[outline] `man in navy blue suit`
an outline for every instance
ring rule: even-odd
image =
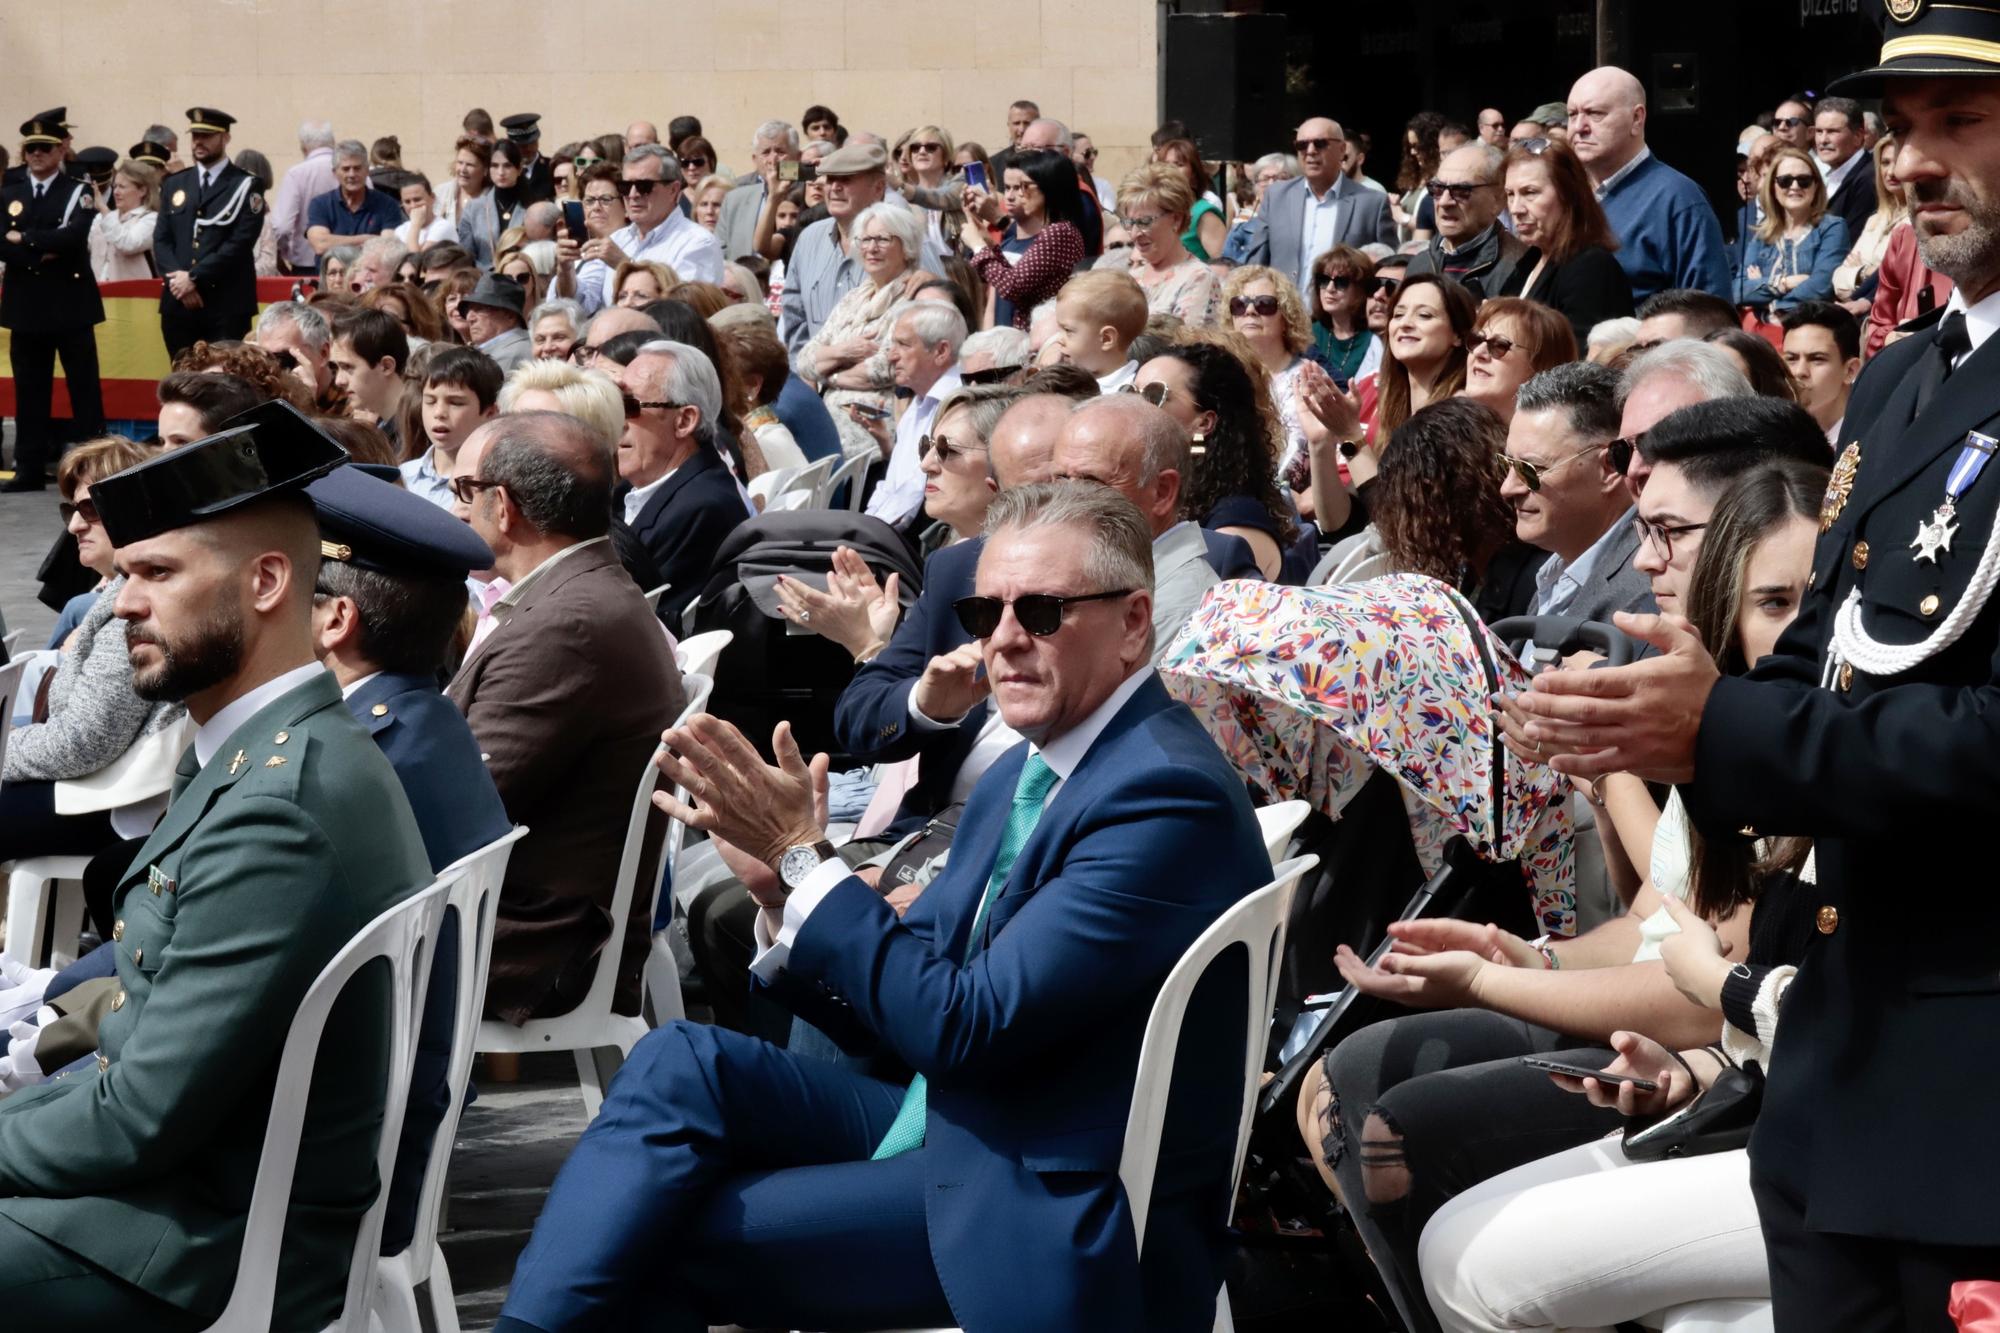
[[[1130,501],[1094,483],[1048,483],[1008,490],[996,501],[972,596],[956,609],[977,638],[1000,715],[1027,739],[987,772],[970,800],[948,868],[902,917],[840,863],[818,825],[813,796],[825,759],[808,766],[781,725],[774,769],[728,724],[705,716],[670,734],[661,770],[693,794],[694,807],[657,797],[668,812],[762,864],[759,981],[853,1052],[875,1047],[917,1071],[908,1088],[716,1028],[677,1022],[640,1042],[553,1188],[496,1328],[514,1333],[632,1326],[695,1330],[726,1319],[753,1326],[1203,1330],[1212,1326],[1240,1088],[1243,978],[1214,968],[1189,1008],[1141,1261],[1118,1168],[1142,1032],[1163,978],[1200,932],[1270,874],[1241,778],[1152,672],[1151,530]]]
[[[617,465],[622,484],[614,500],[618,514],[650,551],[669,590],[658,604],[661,618],[672,627],[680,627],[682,614],[701,592],[721,541],[750,514],[731,472],[715,449],[714,434],[722,409],[720,380],[706,354],[689,345],[663,339],[646,345],[620,373],[627,421],[617,447]]]
[[[511,824],[464,716],[442,693],[437,679],[466,608],[465,578],[471,570],[489,568],[494,557],[484,541],[446,510],[351,465],[339,469],[306,488],[320,522],[323,555],[312,607],[315,652],[341,685],[346,704],[388,758],[409,800],[433,870],[442,869],[505,835]],[[459,923],[448,911],[440,930],[418,1043],[411,1090],[385,1216],[381,1253],[399,1254],[411,1241],[423,1175],[448,1104],[447,1068],[452,1041]]]

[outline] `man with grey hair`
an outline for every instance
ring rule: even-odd
[[[318,255],[323,255],[349,237],[375,237],[393,230],[405,220],[399,199],[369,184],[367,149],[359,140],[342,140],[331,150],[336,187],[315,197],[307,207],[305,241]]]
[[[751,169],[743,174],[724,200],[716,233],[726,258],[733,262],[755,253],[754,240],[756,224],[768,198],[785,190],[781,177],[781,163],[799,161],[801,144],[798,130],[788,122],[773,119],[757,126],[751,145]]]
[[[921,514],[925,482],[921,470],[922,453],[940,404],[963,383],[957,365],[960,349],[968,336],[964,319],[954,306],[932,302],[911,302],[892,317],[886,354],[897,388],[911,393],[911,402],[896,425],[892,442],[885,422],[865,423],[879,444],[887,445],[888,463],[882,479],[868,503],[866,513],[899,528]]]
[[[1024,331],[1008,326],[984,330],[971,335],[961,344],[959,356],[960,375],[963,382],[970,384],[1006,382],[1026,366],[1029,358],[1028,336]]]
[[[1156,664],[1209,589],[1221,580],[1209,562],[1202,528],[1181,514],[1182,487],[1192,468],[1191,440],[1185,428],[1167,413],[1136,394],[1115,394],[1083,401],[1072,412],[1057,440],[1054,458],[1055,478],[1099,483],[1119,492],[1139,508],[1151,531],[1154,574],[1152,661]]]
[[[333,161],[334,132],[330,121],[306,120],[298,128],[298,142],[303,161],[287,169],[276,191],[271,213],[271,223],[282,271],[300,275],[318,272],[319,251],[306,241],[307,210],[314,200],[338,187]]]
[[[396,281],[396,272],[410,256],[410,250],[394,237],[377,235],[364,242],[357,257],[348,274],[350,289],[357,294],[363,294],[379,286],[384,286]]]
[[[558,279],[558,294],[576,298],[587,313],[615,303],[614,283],[617,268],[629,260],[649,260],[666,264],[685,281],[720,283],[724,255],[715,236],[678,210],[685,180],[677,157],[659,144],[635,146],[622,161],[620,186],[628,224],[608,236],[585,240],[580,246],[568,237],[559,242],[559,254],[577,260],[573,275],[564,271]],[[574,284],[574,294],[564,287],[565,282]]]
[[[890,193],[886,173],[888,154],[881,144],[860,140],[828,153],[820,162],[819,175],[824,184],[827,217],[809,225],[799,234],[786,269],[781,299],[781,336],[791,354],[795,355],[826,320],[841,297],[862,281],[864,273],[854,242],[854,224],[867,208],[886,199]],[[927,236],[920,255],[911,257],[915,266],[943,275],[942,259]]]
[[[1676,338],[1643,352],[1625,368],[1619,389],[1620,435],[1611,445],[1611,464],[1623,469],[1628,490],[1636,501],[1652,468],[1637,446],[1641,436],[1660,420],[1681,407],[1722,398],[1755,396],[1755,391],[1732,354],[1716,344]]]
[[[1061,122],[1052,118],[1042,117],[1030,122],[1017,144],[1020,151],[1047,150],[1059,151],[1066,156],[1072,154],[1074,139],[1069,129]]]
[[[1619,468],[1611,461],[1609,445],[1618,433],[1620,375],[1607,367],[1578,360],[1530,377],[1519,391],[1503,457],[1506,468],[1499,493],[1514,509],[1516,538],[1551,554],[1538,571],[1533,612],[1609,623],[1616,611],[1648,613],[1655,611],[1648,576],[1633,564],[1639,540],[1631,521],[1635,509]]]
[[[1505,155],[1485,142],[1472,142],[1452,151],[1441,160],[1437,179],[1430,186],[1438,234],[1409,263],[1406,277],[1438,273],[1462,283],[1478,299],[1519,294],[1529,272],[1522,262],[1532,249],[1498,223],[1504,202],[1501,175]]]
[[[1253,239],[1245,254],[1245,263],[1270,265],[1292,280],[1301,292],[1313,292],[1311,266],[1316,256],[1342,242],[1357,247],[1372,242],[1396,244],[1396,227],[1386,195],[1368,190],[1344,174],[1346,135],[1338,123],[1325,117],[1312,117],[1300,125],[1293,144],[1302,176],[1279,182],[1266,190],[1257,215],[1264,224],[1264,234]]]
[[[617,369],[628,416],[615,453],[620,484],[616,499],[621,516],[652,555],[662,578],[672,586],[659,605],[660,616],[670,625],[679,625],[682,612],[700,593],[721,541],[749,515],[740,491],[715,445],[715,424],[723,411],[720,378],[705,353],[687,344],[661,338],[644,345],[629,365]]]
[[[561,214],[559,206],[552,200],[541,200],[527,206],[522,216],[523,239],[526,243],[555,239]]]
[[[328,403],[333,386],[333,370],[329,357],[332,339],[331,329],[322,313],[312,305],[288,301],[271,304],[262,311],[250,341],[279,359],[281,363],[289,362],[287,369],[310,389],[317,403]]]

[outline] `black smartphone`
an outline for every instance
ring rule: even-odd
[[[812,162],[799,162],[797,179],[802,182],[816,180],[818,173],[817,163]]]
[[[563,205],[563,212],[566,230],[570,239],[580,243],[588,238],[585,229],[583,205],[579,202],[574,200],[564,200]]]
[[[844,405],[851,415],[877,421],[884,421],[890,419],[893,414],[890,410],[875,405],[856,402],[851,402]]]
[[[1546,1057],[1530,1055],[1520,1057],[1522,1063],[1532,1068],[1576,1078],[1593,1078],[1608,1084],[1629,1083],[1641,1091],[1652,1092],[1658,1090],[1658,1084],[1654,1081],[1629,1075],[1612,1073]]]

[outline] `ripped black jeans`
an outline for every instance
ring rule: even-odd
[[[1524,1054],[1554,1055],[1596,1068],[1608,1064],[1615,1053],[1526,1022],[1479,1009],[1412,1014],[1362,1028],[1329,1052],[1322,1064],[1327,1086],[1311,1109],[1319,1139],[1315,1149],[1332,1169],[1352,1220],[1401,1312],[1408,1333],[1436,1333],[1438,1326],[1425,1301],[1417,1258],[1422,1229],[1437,1210],[1456,1194],[1505,1170],[1600,1137],[1622,1124],[1619,1115],[1557,1088],[1546,1074],[1519,1063]]]

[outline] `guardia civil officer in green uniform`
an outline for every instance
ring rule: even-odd
[[[264,200],[253,177],[228,160],[232,116],[213,108],[195,107],[188,111],[194,165],[163,180],[154,243],[155,266],[165,285],[161,298],[161,330],[170,358],[199,340],[211,341],[241,339],[247,334],[257,308],[254,247],[262,229]]]
[[[130,580],[117,612],[127,620],[135,686],[145,698],[183,700],[200,729],[179,767],[173,801],[116,890],[114,940],[119,988],[90,1066],[0,1101],[0,1326],[9,1329],[200,1329],[225,1305],[234,1276],[281,1049],[298,1004],[323,966],[370,920],[431,881],[423,842],[393,768],[345,705],[334,677],[314,661],[310,619],[321,538],[302,487],[346,460],[343,451],[301,415],[289,413],[225,431],[96,484],[91,495]],[[321,1329],[338,1313],[358,1222],[378,1191],[375,1151],[383,1110],[388,1042],[387,974],[364,973],[337,1004],[316,1062],[277,1280],[275,1329]]]
[[[1571,773],[1630,771],[1679,783],[1690,814],[1708,836],[1801,835],[1815,839],[1818,883],[1788,890],[1813,895],[1817,942],[1789,986],[1722,978],[1723,1009],[1738,1026],[1776,1021],[1777,1038],[1750,1157],[1780,1331],[1948,1330],[1950,1284],[2000,1274],[2000,883],[1995,879],[1992,825],[2000,800],[2000,464],[2000,33],[2000,0],[1885,0],[1880,63],[1833,86],[1881,98],[1924,261],[1956,282],[1949,302],[1871,360],[1852,392],[1802,611],[1775,651],[1747,676],[1722,680],[1685,621],[1645,616],[1622,622],[1664,650],[1660,656],[1620,670],[1544,673],[1523,701],[1539,719],[1527,732]]]

